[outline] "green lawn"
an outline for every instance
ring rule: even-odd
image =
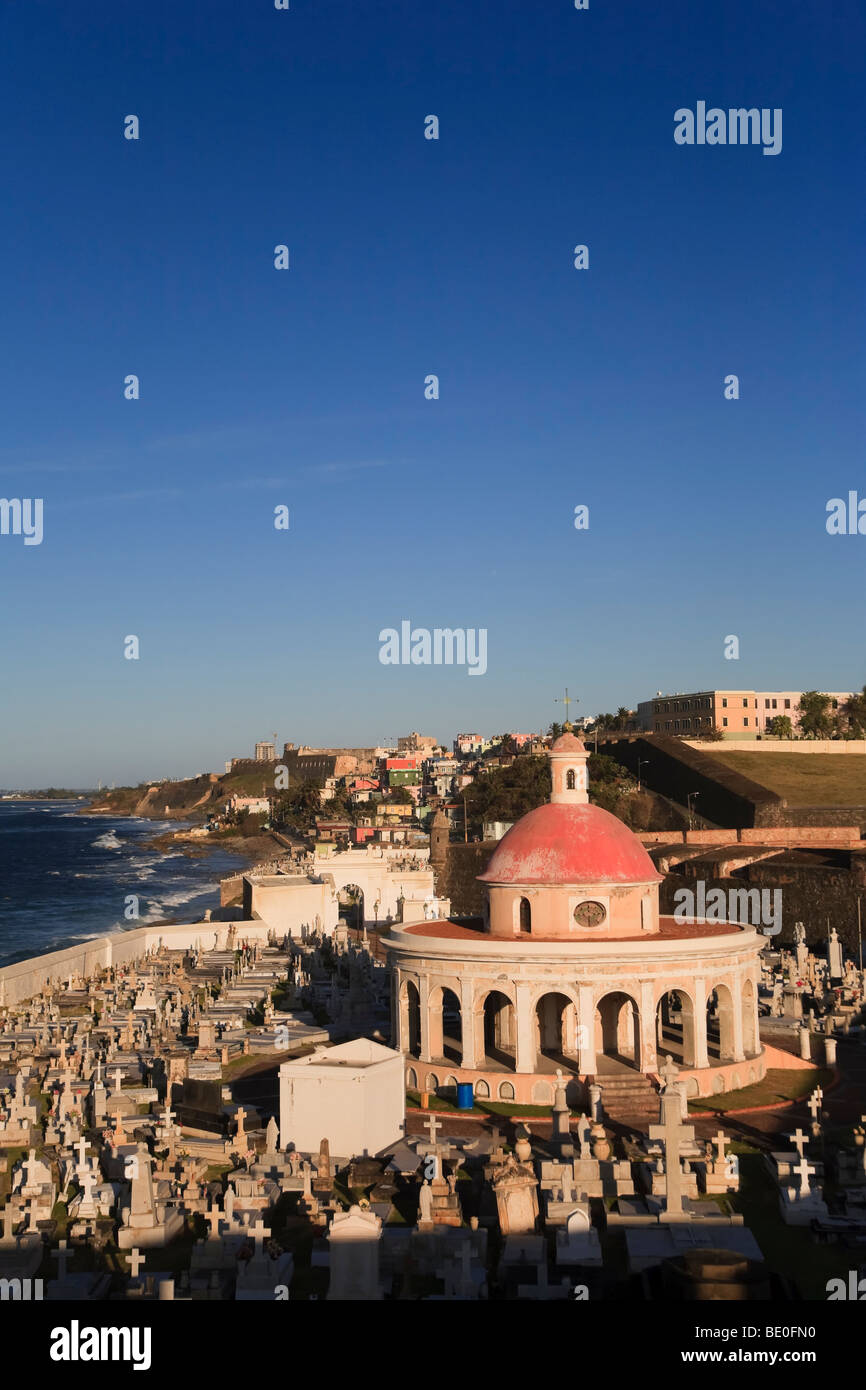
[[[859,754],[808,754],[793,752],[746,752],[735,750],[726,752],[722,745],[713,745],[710,755],[727,766],[783,797],[792,805],[861,805],[866,803],[866,756]]]
[[[739,1090],[689,1101],[690,1110],[708,1112],[735,1110],[778,1104],[783,1101],[807,1098],[819,1084],[824,1090],[834,1075],[830,1069],[799,1070],[777,1069],[769,1068],[763,1081]]]

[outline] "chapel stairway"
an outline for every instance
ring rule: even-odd
[[[659,1113],[659,1093],[655,1084],[644,1074],[634,1071],[614,1074],[599,1074],[593,1077],[587,1077],[587,1084],[595,1082],[602,1087],[602,1108],[605,1116],[615,1121],[643,1121],[657,1122]]]

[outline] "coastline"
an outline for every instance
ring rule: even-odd
[[[273,861],[289,853],[285,845],[270,832],[238,833],[208,832],[187,817],[167,826],[165,817],[140,816],[135,813],[70,804],[48,807],[20,801],[5,803],[6,817],[13,816],[11,834],[20,836],[21,853],[12,852],[4,867],[4,891],[16,905],[0,926],[0,963],[3,967],[108,935],[118,938],[143,926],[173,926],[210,916],[216,921],[239,916],[240,876],[257,863]],[[61,832],[64,825],[72,836],[37,840],[34,836]],[[22,873],[31,886],[30,896],[23,892]]]

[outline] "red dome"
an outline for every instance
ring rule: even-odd
[[[493,884],[644,884],[661,882],[662,878],[640,841],[625,824],[609,812],[590,804],[555,804],[547,803],[528,813],[509,830],[498,845],[480,881]]]

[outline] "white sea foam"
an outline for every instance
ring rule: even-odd
[[[113,829],[100,836],[91,843],[92,847],[111,849],[118,849],[122,848],[122,843]]]

